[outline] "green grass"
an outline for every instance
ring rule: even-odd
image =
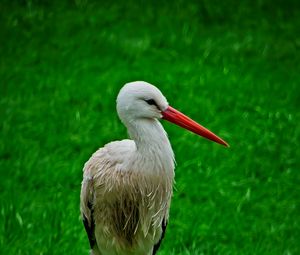
[[[60,1],[7,1],[0,2],[0,242],[0,254],[44,255],[67,254],[88,254],[88,242],[79,215],[79,195],[83,164],[95,150],[110,141],[125,138],[127,132],[118,119],[115,109],[115,98],[121,86],[128,81],[145,80],[158,86],[167,97],[171,105],[181,110],[212,130],[231,144],[229,149],[207,141],[177,127],[164,123],[176,155],[176,189],[172,204],[169,226],[159,255],[240,254],[278,254],[287,255],[300,253],[300,202],[299,145],[300,60],[299,47],[300,7],[297,1],[190,1],[121,1],[111,4],[85,0],[69,1],[63,5]]]

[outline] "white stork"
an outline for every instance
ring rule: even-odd
[[[126,84],[120,91],[117,98],[117,112],[122,122],[127,128],[131,140],[127,139],[109,143],[97,150],[85,164],[81,192],[81,212],[84,224],[90,243],[92,255],[151,255],[156,254],[164,234],[168,221],[174,178],[174,155],[166,133],[159,121],[161,119],[167,120],[206,138],[226,146],[229,146],[226,142],[183,114],[171,107],[159,89],[149,83],[139,81]]]

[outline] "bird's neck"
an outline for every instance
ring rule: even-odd
[[[167,137],[166,133],[159,121],[155,119],[148,119],[144,118],[146,119],[140,119],[128,124],[127,126],[129,135],[131,139],[135,141],[138,150],[141,150],[146,149],[152,146],[155,146],[159,145],[163,146],[165,145],[169,145],[169,141]]]
[[[157,119],[140,119],[126,125],[127,126],[129,135],[131,139],[135,141],[136,146],[137,150],[137,154],[140,160],[147,161],[152,161],[147,163],[155,162],[159,165],[161,169],[156,169],[157,171],[174,170],[174,155],[168,138],[166,133],[161,124]],[[156,168],[154,164],[152,168]]]

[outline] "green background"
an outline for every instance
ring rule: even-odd
[[[190,1],[92,1],[86,0],[64,1],[15,1],[1,0],[0,6],[0,254],[50,255],[59,254],[88,254],[88,241],[80,219],[79,208],[79,196],[83,164],[95,150],[110,141],[126,138],[126,131],[116,115],[115,100],[118,92],[124,83],[136,80],[145,80],[158,86],[172,105],[201,123],[229,142],[229,149],[203,139],[180,128],[164,122],[176,155],[176,187],[171,209],[170,222],[159,254],[280,254],[285,255],[300,254],[300,186],[299,162],[300,42],[300,1],[222,1],[212,0]]]

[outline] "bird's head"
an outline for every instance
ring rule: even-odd
[[[137,119],[145,119],[143,118],[152,119],[157,119],[162,118],[162,112],[167,109],[168,103],[166,99],[162,94],[159,89],[152,85],[146,82],[140,81],[135,81],[137,82],[126,83],[120,91],[117,98],[117,110],[120,117],[122,121],[133,121]]]
[[[204,137],[211,140],[226,146],[228,146],[228,144],[210,131],[169,105],[166,99],[158,88],[144,81],[136,81],[124,85],[120,91],[117,98],[117,109],[119,117],[125,124],[127,123],[134,122],[140,119],[164,119]]]

